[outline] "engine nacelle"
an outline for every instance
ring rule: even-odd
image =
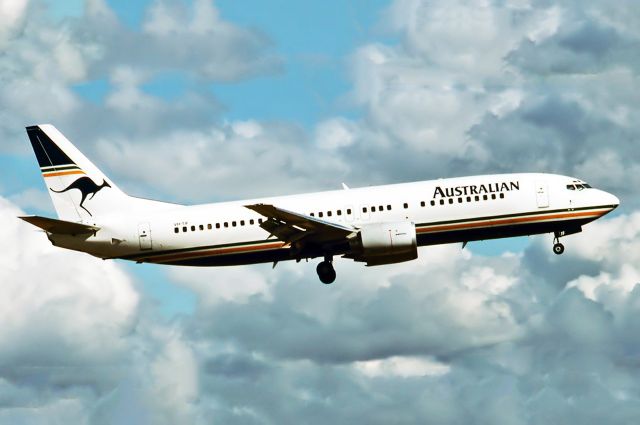
[[[415,225],[410,222],[403,221],[401,222],[377,223],[363,226],[354,238],[350,241],[352,252],[351,256],[357,261],[364,261],[370,266],[397,263],[416,259],[418,257]]]

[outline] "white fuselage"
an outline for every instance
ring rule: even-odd
[[[387,222],[412,222],[415,226],[418,246],[554,232],[559,235],[579,232],[581,226],[613,210],[620,203],[615,196],[601,190],[583,187],[583,182],[570,177],[548,174],[502,174],[455,178],[240,201],[188,206],[157,203],[100,218],[100,231],[90,236],[49,235],[52,242],[59,246],[86,252],[102,258],[123,258],[141,262],[208,266],[256,263],[322,256],[321,250],[303,252],[293,251],[290,245],[273,238],[259,226],[266,218],[244,206],[263,203],[332,223],[337,223],[359,229],[369,224]],[[332,255],[348,254],[348,246],[332,247]]]

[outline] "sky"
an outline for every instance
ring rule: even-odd
[[[209,0],[0,0],[0,275],[0,423],[157,424],[173,423],[272,424],[306,423],[441,424],[635,423],[640,414],[640,198],[636,189],[640,186],[640,6],[635,1],[573,0],[326,0],[321,2]],[[23,214],[55,215],[23,127],[37,123],[53,123],[128,194],[190,204],[341,188],[342,181],[352,187],[488,173],[536,171],[572,175],[619,196],[622,205],[612,214],[563,239],[565,255],[553,255],[550,236],[421,248],[418,261],[368,269],[347,260],[336,260],[337,281],[328,287],[317,282],[315,262],[206,269],[163,267],[102,260],[52,247],[43,234],[15,218]]]

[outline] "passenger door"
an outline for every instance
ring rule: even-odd
[[[139,223],[138,227],[139,241],[139,245],[141,250],[152,250],[152,241],[151,236],[150,227],[149,223]]]
[[[549,207],[549,199],[547,183],[539,181],[540,182],[536,182],[536,200],[538,208],[545,208]]]

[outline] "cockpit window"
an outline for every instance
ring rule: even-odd
[[[576,182],[572,184],[569,184],[565,187],[569,190],[577,190],[582,191],[580,190],[587,189],[591,188],[593,187],[586,183],[582,183]]]

